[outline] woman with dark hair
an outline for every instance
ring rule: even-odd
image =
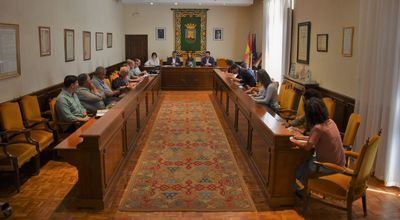
[[[335,164],[339,166],[345,166],[345,156],[341,137],[338,129],[334,121],[329,119],[327,109],[321,98],[312,97],[305,102],[305,115],[307,123],[311,126],[310,136],[304,136],[300,135],[289,138],[296,146],[296,148],[307,150],[315,149],[315,158],[314,156],[300,165],[296,170],[296,190],[302,192],[307,176],[311,173],[316,171],[316,165],[313,161],[323,162],[327,162]],[[329,174],[334,173],[334,171],[319,167],[319,173]]]
[[[187,53],[187,58],[185,64],[185,65],[190,67],[194,67],[196,66],[196,62],[194,56],[193,58],[192,53],[193,52],[189,51]]]
[[[260,82],[263,88],[259,91],[258,95],[254,96],[253,100],[258,103],[265,104],[271,108],[276,112],[278,111],[280,107],[278,103],[278,93],[277,95],[278,88],[277,83],[273,82],[268,74],[265,69],[260,69],[257,74],[258,81]]]
[[[160,61],[157,55],[158,54],[154,52],[151,54],[151,58],[150,59],[146,61],[145,66],[160,66]]]

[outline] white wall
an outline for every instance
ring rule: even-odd
[[[309,67],[312,72],[312,78],[318,82],[321,87],[352,97],[356,97],[357,87],[357,66],[358,62],[357,45],[359,6],[359,0],[295,0],[293,32],[292,62],[296,62],[297,50],[297,24],[301,22],[311,21],[310,63]],[[342,57],[342,41],[343,27],[348,27],[355,26],[355,32],[353,46],[353,57]],[[321,52],[317,52],[316,47],[316,34],[329,34],[328,53]],[[298,71],[302,68],[303,64],[297,64],[296,71]]]
[[[207,13],[207,49],[211,51],[211,55],[217,58],[230,58],[236,61],[243,60],[247,37],[250,30],[251,18],[250,14],[251,10],[251,7],[200,7],[210,9]],[[157,52],[162,60],[167,58],[174,49],[174,29],[173,12],[170,8],[176,8],[169,6],[130,5],[124,6],[125,34],[148,34],[148,55],[150,56],[152,52]],[[221,27],[224,31],[223,41],[213,41],[212,34],[214,27]],[[166,27],[166,40],[155,40],[155,27]]]
[[[20,32],[20,42],[21,76],[0,80],[0,102],[12,99],[56,84],[62,82],[65,75],[70,74],[78,74],[84,72],[92,72],[99,65],[108,66],[121,62],[124,58],[124,35],[122,9],[122,5],[114,0],[11,0],[0,0],[0,23],[8,23],[19,24]],[[38,26],[50,26],[51,30],[51,56],[40,57],[39,46]],[[64,29],[75,29],[75,61],[71,62],[65,62],[64,53]],[[105,40],[107,31],[113,33],[113,48],[107,48],[105,42],[102,51],[95,51],[95,32],[104,32],[104,42]],[[92,52],[90,61],[83,61],[82,42],[82,31],[89,31],[93,34],[91,36]]]

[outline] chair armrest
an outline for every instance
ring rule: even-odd
[[[10,158],[14,156],[8,152],[7,149],[8,143],[0,142],[0,147],[3,148],[3,151],[8,158]]]
[[[32,129],[28,128],[24,128],[26,129],[19,129],[21,130],[16,129],[12,129],[4,131],[8,134],[6,135],[12,136],[20,134],[28,134],[29,132],[29,135]]]
[[[298,111],[295,110],[289,109],[281,109],[280,108],[279,113],[290,113],[294,114]]]
[[[358,159],[359,155],[359,153],[352,151],[345,151],[345,155],[348,156],[352,157],[356,159]]]
[[[46,118],[48,118],[52,117],[52,114],[50,110],[49,110],[42,112],[41,115]]]
[[[346,175],[352,176],[354,175],[354,171],[353,170],[346,167],[343,167],[332,163],[322,162],[314,161],[314,163],[327,169],[329,169],[337,172],[342,173]]]

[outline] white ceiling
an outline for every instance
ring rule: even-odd
[[[173,6],[177,5],[192,6],[196,5],[196,6],[200,5],[207,6],[248,6],[253,4],[253,0],[120,0],[122,3],[127,4],[146,4],[151,5],[149,4],[156,5],[169,5]]]

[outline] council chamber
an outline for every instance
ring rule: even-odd
[[[0,219],[395,219],[400,217],[400,151],[398,147],[400,127],[400,83],[399,44],[400,2],[396,0],[381,1],[367,0],[199,0],[62,0],[56,1],[0,0]]]

